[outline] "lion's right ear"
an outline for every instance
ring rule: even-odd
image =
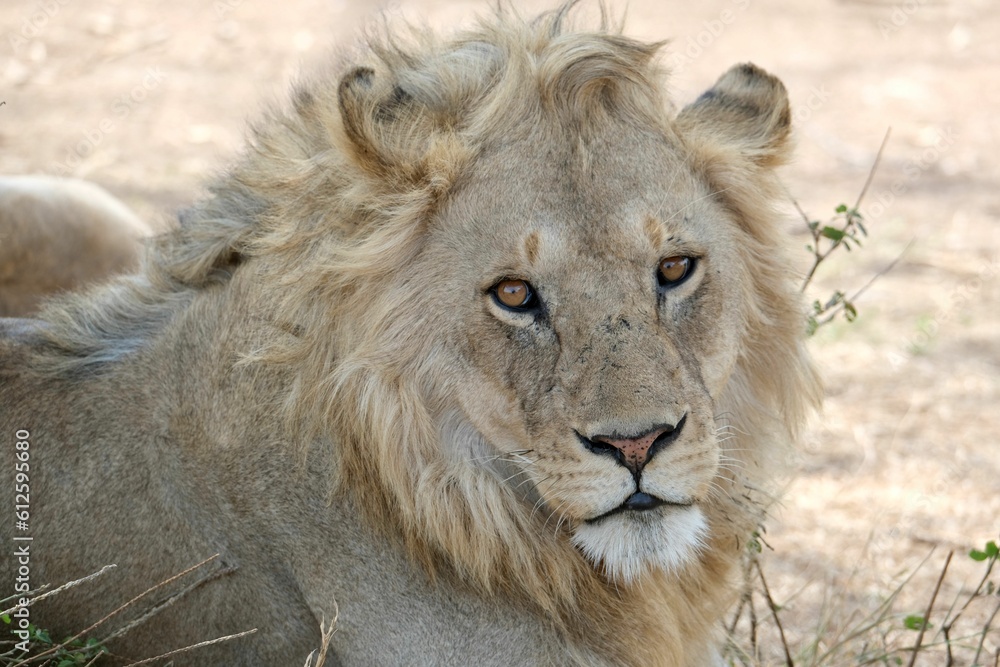
[[[398,85],[382,77],[377,76],[374,69],[367,67],[356,67],[342,77],[338,90],[338,100],[345,133],[356,149],[359,158],[369,166],[378,170],[397,166],[401,160],[405,161],[406,154],[405,138],[413,136],[414,125],[420,122],[422,115],[410,96]]]
[[[790,152],[791,114],[786,90],[781,81],[753,64],[747,63],[734,66],[721,76],[714,86],[681,111],[676,120],[677,126],[683,136],[710,142],[726,149],[733,150],[753,163],[763,167],[769,167],[782,163]]]

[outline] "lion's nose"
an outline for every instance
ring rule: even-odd
[[[596,453],[613,454],[618,462],[629,469],[635,475],[639,475],[643,469],[658,451],[662,450],[677,438],[686,420],[686,414],[674,425],[661,425],[637,437],[631,438],[624,438],[613,435],[600,435],[592,436],[589,440],[593,444],[587,447]]]

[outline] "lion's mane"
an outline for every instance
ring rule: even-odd
[[[211,196],[183,214],[176,230],[158,238],[140,273],[120,280],[96,296],[66,298],[47,307],[47,347],[34,363],[43,373],[65,377],[97,372],[140,349],[185,311],[197,293],[223,289],[244,264],[256,259],[268,267],[274,300],[249,305],[274,324],[252,349],[234,350],[236,364],[290,368],[282,407],[290,441],[335,440],[333,493],[350,489],[374,526],[404,543],[410,555],[433,576],[450,571],[485,595],[514,596],[552,616],[573,640],[604,643],[600,651],[621,664],[651,664],[664,659],[658,647],[671,646],[682,665],[684,646],[709,635],[731,596],[732,564],[761,517],[770,483],[811,406],[818,401],[817,382],[803,347],[800,302],[775,242],[782,237],[773,203],[780,192],[769,168],[782,159],[783,150],[686,137],[684,114],[663,131],[679,134],[687,149],[689,163],[746,230],[738,273],[744,306],[739,358],[716,409],[726,436],[724,465],[708,513],[711,533],[697,561],[676,572],[656,572],[632,587],[615,587],[536,511],[484,469],[456,464],[443,456],[439,444],[445,431],[452,437],[479,438],[448,406],[427,403],[463,382],[439,363],[435,341],[406,335],[426,313],[409,303],[398,279],[423,244],[428,220],[488,146],[539,116],[553,117],[584,135],[610,117],[641,125],[663,125],[662,72],[653,60],[659,45],[633,41],[607,25],[589,34],[568,30],[565,7],[528,22],[505,10],[449,42],[419,30],[370,38],[362,67],[340,69],[297,84],[290,107],[272,110],[253,127],[250,148],[236,166],[210,189]],[[770,119],[771,129],[788,125],[787,113]]]

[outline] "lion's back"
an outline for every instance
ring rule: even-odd
[[[41,298],[60,291],[77,289],[137,267],[142,246],[141,239],[151,234],[150,228],[123,203],[95,184],[79,180],[40,176],[0,176],[0,317],[21,317],[33,315]]]

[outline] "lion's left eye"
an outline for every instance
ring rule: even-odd
[[[684,256],[671,256],[661,260],[659,264],[657,276],[658,282],[660,286],[677,286],[692,274],[695,263],[695,258]]]

